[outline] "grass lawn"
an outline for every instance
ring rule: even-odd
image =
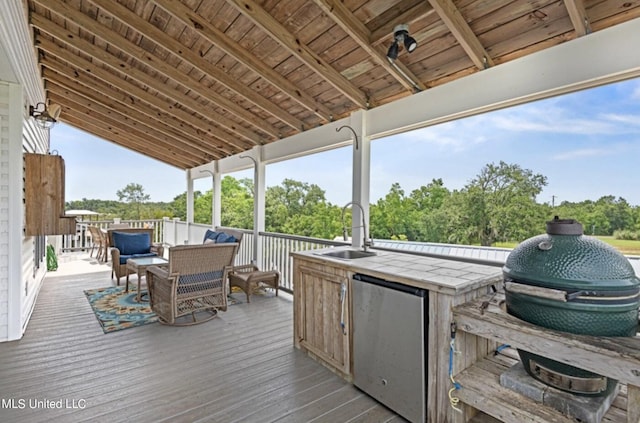
[[[620,251],[626,255],[640,255],[640,241],[628,240],[622,240],[616,239],[612,236],[598,236],[597,238],[607,243]]]
[[[619,250],[622,253],[626,255],[640,255],[640,241],[626,240],[620,240],[616,239],[612,236],[598,236],[595,237]],[[513,248],[518,244],[513,242],[511,243],[498,243],[494,244],[495,247],[508,248]]]

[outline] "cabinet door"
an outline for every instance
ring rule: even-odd
[[[25,232],[26,236],[45,235],[76,234],[75,217],[64,217],[65,200],[64,202],[65,176],[64,160],[60,156],[52,155],[25,153],[24,157],[25,175],[24,183],[25,217]]]
[[[297,302],[296,309],[296,345],[308,351],[340,373],[345,377],[349,378],[351,373],[350,356],[350,314],[349,287],[350,283],[346,270],[311,264],[297,266],[296,277],[296,282],[294,290]]]

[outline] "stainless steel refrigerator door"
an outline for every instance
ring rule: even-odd
[[[353,296],[353,352],[354,384],[369,395],[412,422],[424,422],[426,417],[426,402],[425,323],[425,303],[423,298],[407,293],[357,280],[352,280]]]

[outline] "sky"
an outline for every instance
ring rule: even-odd
[[[631,205],[640,205],[640,188],[638,172],[640,167],[640,78],[509,108],[372,141],[371,148],[371,185],[370,198],[373,203],[388,193],[393,183],[399,183],[406,194],[440,177],[449,190],[460,189],[476,177],[485,165],[502,161],[520,166],[547,177],[547,185],[537,199],[541,203],[594,200],[606,195],[625,198]],[[140,184],[153,202],[169,202],[186,190],[186,177],[183,171],[131,151],[61,123],[51,129],[51,149],[64,157],[66,173],[66,201],[88,199],[117,200],[117,192],[131,183]],[[325,191],[327,200],[336,205],[346,204],[351,198],[351,146],[266,166],[266,187],[279,185],[286,178],[317,185]],[[193,183],[196,190],[205,191],[211,189],[211,179],[205,178]],[[253,178],[253,170],[229,174],[237,178]]]

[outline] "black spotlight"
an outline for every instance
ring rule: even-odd
[[[394,41],[389,48],[387,55],[388,58],[393,60],[397,59],[398,54],[399,50],[399,46],[397,41]]]
[[[409,53],[413,52],[416,48],[417,47],[417,43],[415,39],[407,34],[404,38],[404,44],[406,49]]]
[[[399,43],[403,43],[407,52],[411,53],[416,49],[417,45],[417,41],[413,37],[409,36],[408,29],[408,25],[404,24],[395,26],[393,34],[394,36],[394,40],[388,51],[387,56],[390,60],[394,60],[397,58],[399,50]]]

